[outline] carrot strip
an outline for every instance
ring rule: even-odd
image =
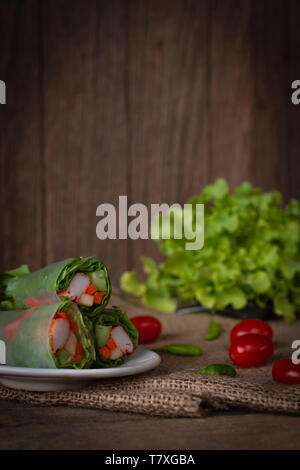
[[[53,331],[56,319],[54,318],[53,318],[50,324],[49,333],[50,346],[52,351],[55,356],[56,354],[55,350],[54,352],[53,343]]]
[[[70,327],[72,331],[77,331],[77,325],[75,320],[74,319],[70,319],[69,321],[70,323]]]
[[[58,291],[57,294],[59,297],[69,297],[68,289],[66,289],[62,291]]]
[[[96,292],[94,295],[94,303],[97,304],[101,304],[102,302],[103,296],[107,293],[105,292]]]
[[[109,338],[109,339],[106,344],[106,347],[110,350],[114,350],[116,348],[116,344],[113,338]]]
[[[82,359],[82,344],[79,342],[78,341],[76,345],[75,360],[76,362],[80,362]]]
[[[87,289],[86,292],[87,294],[92,295],[97,292],[97,288],[91,283]]]
[[[56,313],[56,318],[61,318],[69,321],[69,319],[66,313],[64,312],[60,312]]]
[[[99,351],[100,355],[107,359],[108,359],[110,354],[110,350],[105,346],[101,348],[99,348]]]

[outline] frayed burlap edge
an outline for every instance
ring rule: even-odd
[[[82,390],[76,391],[44,392],[32,392],[20,390],[15,390],[2,386],[0,388],[0,399],[5,399],[16,400],[32,404],[45,405],[59,405],[88,408],[139,413],[151,415],[175,417],[203,417],[206,413],[201,406],[202,398],[186,394],[181,394],[174,391],[159,390],[136,390],[133,394],[131,389],[113,390],[108,387],[102,390],[97,386],[92,386]]]
[[[175,417],[202,417],[206,415],[209,409],[224,410],[232,408],[240,408],[252,410],[290,414],[300,414],[300,391],[298,386],[288,388],[270,389],[264,386],[235,378],[220,376],[196,375],[189,372],[161,375],[143,376],[113,380],[98,381],[83,389],[74,391],[44,392],[33,392],[10,389],[4,386],[0,386],[0,399],[16,400],[33,404],[48,405],[64,405],[68,406],[140,413],[151,415]]]
[[[300,388],[297,386],[280,386],[276,389],[274,388],[270,389],[262,385],[252,383],[243,379],[220,376],[198,375],[191,373],[182,372],[161,376],[139,377],[113,384],[113,383],[98,385],[102,389],[107,387],[111,390],[117,391],[121,389],[125,386],[128,391],[135,392],[139,390],[165,390],[200,397],[202,401],[202,406],[208,406],[219,409],[227,409],[231,407],[252,409],[252,410],[284,413],[289,414],[300,414]]]

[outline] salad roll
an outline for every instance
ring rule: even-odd
[[[123,363],[125,357],[133,353],[137,346],[138,340],[138,331],[125,312],[114,306],[113,308],[95,311],[91,319],[88,318],[87,321],[91,322],[94,337],[96,353],[96,366],[101,367],[114,367]]]
[[[89,257],[85,258],[79,257],[64,260],[47,266],[35,272],[30,272],[30,268],[26,265],[0,275],[0,310],[15,310],[57,302],[60,299],[69,299],[79,305],[82,312],[87,313],[91,312],[95,307],[99,308],[104,308],[110,298],[111,286],[108,271],[104,263],[95,257]]]
[[[4,341],[6,346],[6,364],[10,366],[37,368],[69,368],[80,369],[89,367],[95,361],[95,351],[93,342],[92,333],[84,322],[81,312],[76,304],[69,300],[63,302],[59,301],[51,304],[32,307],[26,310],[10,311],[1,311],[0,316],[0,339]]]

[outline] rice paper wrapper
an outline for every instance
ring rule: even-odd
[[[42,368],[61,368],[51,349],[49,337],[49,331],[51,322],[57,312],[62,310],[68,313],[76,322],[83,348],[83,359],[71,368],[79,368],[88,367],[93,361],[95,357],[95,352],[91,334],[84,322],[81,313],[76,304],[70,301],[58,301],[51,304],[34,307],[26,310],[10,311],[4,311],[0,313],[0,339],[5,342],[6,350],[6,365],[19,367]]]
[[[66,289],[76,273],[81,272],[89,274],[101,271],[106,287],[106,293],[99,308],[104,308],[109,300],[111,291],[111,287],[108,270],[102,261],[95,257],[90,257],[86,258],[72,258],[51,264],[37,271],[24,273],[25,270],[23,265],[18,269],[10,271],[1,275],[0,280],[1,291],[0,298],[0,310],[15,310],[42,305],[51,304],[61,300],[57,293]],[[90,309],[83,307],[81,309],[84,314],[89,313]]]

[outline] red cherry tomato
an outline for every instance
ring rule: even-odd
[[[300,364],[294,364],[291,359],[280,359],[275,362],[272,371],[272,375],[274,380],[279,383],[290,385],[295,385],[300,384]]]
[[[272,340],[273,335],[273,331],[271,327],[265,322],[261,320],[257,319],[248,319],[241,322],[234,326],[230,334],[230,339],[232,344],[237,338],[246,334],[260,334],[266,336]]]
[[[131,317],[130,319],[137,329],[139,334],[138,343],[142,344],[154,342],[161,334],[162,326],[159,320],[154,317],[150,316],[137,316],[135,317]]]
[[[237,338],[230,346],[229,355],[232,361],[237,365],[243,367],[256,367],[261,365],[265,363],[271,356],[273,352],[273,344],[271,340],[267,337],[263,335],[253,334],[247,334]]]

